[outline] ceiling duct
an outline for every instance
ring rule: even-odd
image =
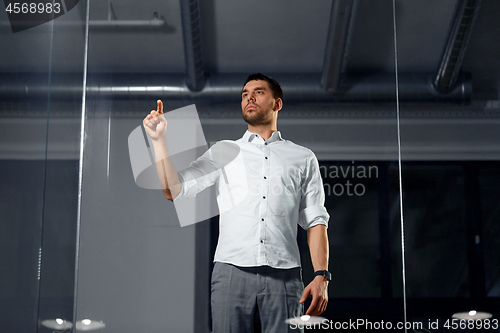
[[[353,4],[354,0],[337,0],[339,1],[333,1],[328,34],[321,83],[324,90],[330,93],[334,93],[338,90],[342,72],[344,56],[345,56],[347,40],[353,9]]]
[[[437,90],[442,93],[449,93],[454,87],[458,78],[462,62],[472,30],[474,24],[477,17],[482,0],[462,0],[457,3],[457,8],[447,44],[444,53],[434,84]]]
[[[182,21],[184,48],[186,71],[187,79],[186,77],[187,87],[193,91],[198,91],[202,90],[205,84],[205,77],[203,55],[201,36],[201,19],[199,1],[197,0],[180,0],[180,4]]]
[[[182,101],[188,104],[202,102],[213,103],[237,102],[241,100],[240,94],[247,74],[221,74],[208,77],[203,91],[194,92],[188,88],[183,74],[89,74],[87,80],[87,98],[130,99],[154,99],[161,98]],[[396,97],[394,74],[358,75],[349,75],[343,83],[340,91],[333,95],[324,91],[320,84],[321,74],[272,74],[279,81],[283,89],[285,103],[322,103],[341,102],[356,103],[360,102],[373,103],[394,102]],[[432,84],[433,74],[409,74],[401,73],[399,77],[399,97],[402,102],[442,102],[462,104],[469,104],[472,96],[472,85],[470,75],[463,74],[459,75],[457,83],[451,92],[444,94],[437,93]],[[47,74],[15,73],[0,74],[0,99],[5,100],[25,100],[31,98],[46,99],[49,93]],[[51,77],[50,96],[58,100],[82,99],[81,74],[67,74],[53,73]]]
[[[89,27],[94,28],[144,28],[159,29],[164,27],[166,23],[164,19],[159,19],[156,15],[153,19],[149,20],[89,20]]]

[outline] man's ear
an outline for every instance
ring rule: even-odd
[[[277,98],[275,101],[274,111],[280,111],[283,105],[282,99],[281,98]]]

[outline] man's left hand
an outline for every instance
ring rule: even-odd
[[[316,276],[305,288],[302,296],[299,303],[303,304],[309,295],[312,295],[312,300],[310,305],[305,315],[318,316],[323,313],[326,309],[328,301],[328,285],[329,281],[323,276]]]

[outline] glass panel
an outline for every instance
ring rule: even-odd
[[[80,240],[78,275],[77,327],[94,328],[108,332],[151,331],[194,332],[195,281],[204,279],[195,275],[195,225],[181,228],[173,204],[167,201],[161,191],[143,189],[136,185],[128,145],[130,133],[142,124],[142,119],[155,107],[157,97],[165,100],[165,112],[193,103],[168,99],[168,90],[159,93],[156,89],[165,87],[183,71],[182,40],[178,2],[163,3],[150,1],[124,2],[90,2],[90,26],[88,64],[88,87],[85,132]],[[172,87],[173,93],[183,87]],[[150,162],[147,151],[146,162]]]
[[[2,40],[0,72],[1,81],[0,128],[1,209],[0,294],[0,320],[3,330],[15,332],[52,332],[70,327],[73,319],[75,256],[78,194],[78,169],[80,130],[80,114],[82,106],[84,50],[84,3],[58,2],[36,7],[37,14],[22,12],[27,4],[19,3],[21,14],[7,17],[10,2],[5,1],[6,9],[0,13],[2,23],[0,34]],[[22,26],[15,23],[20,21],[24,22]],[[57,10],[56,19],[52,16]]]
[[[401,320],[403,316],[400,240],[396,117],[392,2],[347,1],[344,7],[332,6],[332,2],[307,3],[284,1],[260,2],[264,9],[256,12],[253,4],[230,1],[192,1],[191,14],[184,1],[165,4],[151,1],[133,3],[91,2],[85,130],[82,134],[85,138],[78,273],[77,325],[113,332],[136,331],[211,332],[210,298],[212,263],[219,236],[219,217],[202,215],[196,204],[189,211],[199,223],[181,227],[179,204],[166,201],[161,191],[141,188],[136,178],[145,168],[154,172],[152,142],[142,133],[142,121],[149,112],[157,107],[156,100],[162,99],[168,122],[167,140],[170,149],[179,150],[175,140],[190,144],[193,152],[222,140],[241,138],[248,126],[241,118],[241,90],[248,75],[255,72],[269,74],[282,84],[285,104],[278,117],[278,128],[285,139],[312,150],[319,161],[319,171],[324,183],[325,205],[331,217],[329,226],[330,266],[333,277],[329,290],[330,304],[322,315],[331,325],[350,319]],[[305,285],[314,279],[306,232],[298,228],[297,242],[301,252],[302,274]],[[202,130],[201,136],[196,122],[190,127],[179,122],[172,111],[192,104],[196,107]],[[343,61],[335,63],[337,48],[344,45],[329,34],[345,39]],[[338,34],[332,14],[343,21],[345,31]],[[278,23],[273,16],[276,12],[282,12]],[[342,13],[350,11],[348,20]]]
[[[466,330],[483,329],[488,322],[472,320],[493,315],[488,325],[493,328],[500,309],[498,263],[498,181],[498,131],[499,67],[497,62],[498,46],[488,41],[499,32],[500,26],[494,12],[500,9],[498,1],[398,1],[398,52],[399,72],[427,78],[428,84],[412,101],[401,101],[401,141],[403,165],[402,174],[406,260],[406,290],[408,298],[408,320],[414,324],[421,323],[426,330],[462,329]],[[421,97],[431,91],[432,98]]]

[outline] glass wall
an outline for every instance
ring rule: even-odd
[[[462,1],[426,2],[425,12],[421,12],[416,2],[397,2],[398,11],[415,13],[412,21],[398,21],[399,72],[426,77],[429,83],[428,88],[434,90],[435,99],[423,103],[420,99],[400,103],[401,127],[402,183],[404,216],[407,308],[408,321],[423,324],[424,329],[435,331],[450,329],[469,331],[484,329],[498,329],[498,257],[499,250],[498,233],[498,165],[498,81],[499,69],[495,55],[499,53],[489,40],[490,34],[499,32],[494,13],[499,9],[497,1]],[[411,68],[412,60],[418,56],[428,61],[428,70]],[[440,48],[427,47],[436,39],[441,40]],[[419,35],[409,36],[411,25],[419,31]],[[433,22],[432,26],[423,23],[425,18]],[[445,17],[434,13],[450,13]]]
[[[129,135],[142,125],[142,120],[152,109],[156,109],[156,99],[164,99],[165,112],[191,104],[190,100],[174,102],[163,94],[163,89],[171,80],[169,75],[184,78],[183,44],[179,3],[175,1],[166,3],[147,1],[124,4],[117,2],[90,2],[90,32],[88,56],[88,78],[87,115],[84,134],[87,139],[84,148],[81,222],[78,272],[77,323],[106,332],[153,331],[194,332],[195,285],[198,280],[195,270],[195,226],[181,227],[173,204],[165,199],[161,191],[144,189],[136,185],[129,152]],[[146,151],[146,163],[151,163]]]
[[[78,196],[79,162],[85,50],[85,2],[71,4],[68,0],[63,8],[60,3],[33,8],[31,13],[26,12],[30,8],[5,1],[5,9],[1,13],[0,37],[1,41],[0,58],[1,101],[0,108],[0,189],[1,193],[0,226],[0,308],[1,330],[11,332],[53,332],[55,328],[68,328],[73,320]]]

